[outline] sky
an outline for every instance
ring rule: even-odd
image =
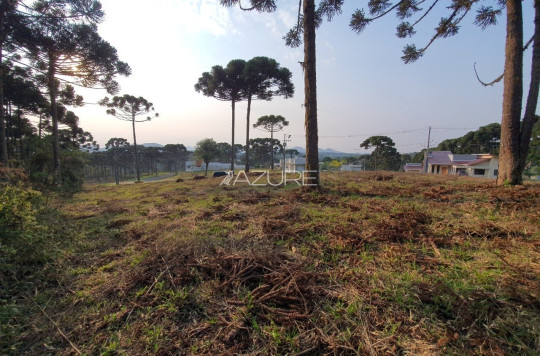
[[[417,152],[427,146],[428,127],[432,126],[430,146],[435,146],[444,139],[458,137],[481,126],[501,121],[502,99],[502,84],[484,88],[477,80],[473,68],[474,62],[483,81],[491,81],[503,72],[504,61],[505,17],[501,17],[498,25],[483,30],[473,25],[474,13],[465,18],[457,36],[437,40],[417,62],[406,65],[400,60],[405,44],[415,43],[420,48],[429,40],[439,20],[448,10],[442,7],[416,28],[417,33],[413,38],[400,39],[395,36],[395,29],[399,22],[393,13],[372,23],[359,36],[348,27],[352,12],[359,6],[368,2],[348,1],[343,5],[343,13],[331,22],[324,22],[317,32],[317,71],[319,147],[360,154],[369,152],[359,147],[361,142],[371,135],[387,135],[393,139],[399,152]],[[99,34],[117,49],[120,58],[131,66],[132,76],[118,78],[121,88],[120,95],[127,94],[142,96],[153,103],[159,118],[137,125],[137,143],[178,143],[193,147],[201,139],[212,138],[218,142],[231,142],[231,104],[195,92],[194,85],[200,76],[214,65],[225,65],[232,59],[248,60],[256,56],[268,56],[292,71],[295,94],[292,99],[274,98],[273,102],[257,101],[252,102],[251,122],[264,115],[283,115],[291,124],[274,137],[282,139],[284,134],[292,135],[288,146],[305,147],[303,99],[304,95],[303,74],[299,62],[303,60],[303,48],[286,48],[282,36],[295,24],[298,1],[277,1],[278,10],[270,14],[241,11],[238,7],[225,9],[215,0],[101,0],[106,17],[99,27]],[[84,129],[91,132],[102,147],[111,137],[123,137],[132,142],[131,124],[106,115],[104,107],[94,104],[108,94],[102,89],[79,89],[88,105],[74,109]],[[235,143],[245,144],[246,120],[246,103],[237,103]],[[523,2],[526,41],[533,35],[533,1],[527,0]],[[531,51],[525,53],[524,76],[525,98],[528,89]],[[250,137],[269,137],[268,133],[251,128]]]

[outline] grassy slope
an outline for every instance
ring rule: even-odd
[[[64,273],[54,302],[43,302],[45,310],[71,342],[72,347],[44,315],[36,311],[33,327],[21,336],[19,351],[38,353],[73,353],[75,346],[84,353],[160,354],[165,353],[196,354],[242,353],[259,354],[438,354],[539,354],[540,346],[540,185],[497,189],[491,181],[382,173],[324,175],[324,192],[308,192],[290,185],[287,189],[251,188],[246,185],[220,188],[218,180],[148,183],[137,185],[90,187],[63,206],[67,224],[74,224],[78,241],[62,262]]]

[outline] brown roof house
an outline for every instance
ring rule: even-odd
[[[498,158],[489,154],[453,154],[449,151],[431,151],[427,156],[427,172],[431,174],[450,175],[465,176],[483,178],[496,178],[498,173]]]

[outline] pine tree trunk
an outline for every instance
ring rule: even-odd
[[[136,173],[137,177],[137,181],[140,181],[140,174],[139,161],[137,145],[136,139],[135,122],[135,114],[133,111],[132,116],[132,127],[134,143],[135,161]]]
[[[235,137],[235,101],[233,98],[232,103],[232,134],[231,153],[231,171],[235,172],[234,171],[235,151],[234,147]]]
[[[523,90],[522,86],[523,70],[523,24],[521,0],[506,0],[507,16],[505,55],[504,83],[503,102],[503,111],[501,127],[501,137],[499,171],[497,182],[498,185],[509,184],[514,185],[522,183],[522,178],[520,170],[520,124]]]
[[[56,99],[57,95],[56,91],[55,72],[56,59],[54,53],[50,52],[49,55],[48,82],[50,101],[50,105],[52,124],[52,131],[53,141],[52,145],[53,151],[54,173],[58,178],[60,175],[60,164],[59,141],[58,123],[57,110],[57,106]]]
[[[536,112],[540,86],[540,0],[535,0],[535,21],[532,55],[531,78],[524,116],[521,127],[520,148],[520,174],[522,174],[525,168],[533,128],[536,122]]]
[[[114,168],[115,180],[116,185],[119,185],[119,176],[118,165],[116,161],[112,164],[114,164]]]
[[[251,100],[252,100],[251,95],[248,95],[247,106],[247,112],[246,123],[247,121],[246,128],[246,138],[245,159],[245,172],[249,172],[249,155],[250,151],[249,144],[250,122],[250,118]]]
[[[273,134],[274,132],[272,128],[271,133],[270,149],[271,153],[271,170],[275,169],[274,168],[274,151],[273,138]]]
[[[4,118],[4,99],[3,80],[4,76],[3,57],[4,30],[5,18],[5,14],[4,3],[2,2],[2,7],[0,10],[0,162],[5,165],[7,164],[8,160],[7,144],[6,129],[6,124]]]
[[[319,185],[318,139],[317,116],[317,100],[316,77],[316,63],[315,6],[314,0],[304,0],[303,5],[303,11],[304,17],[303,21],[304,33],[304,73],[305,95],[305,120],[306,142],[306,171],[312,172],[305,172],[306,183]]]
[[[6,111],[7,111],[5,115],[6,125],[6,142],[8,154],[8,157],[12,157],[14,154],[14,139],[13,126],[13,122],[12,117],[13,119],[12,110],[12,105],[10,101],[6,101]]]
[[[19,132],[19,146],[20,158],[23,163],[25,161],[24,152],[23,133],[22,116],[22,112],[19,104],[17,112],[17,120]]]

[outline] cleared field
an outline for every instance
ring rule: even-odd
[[[92,186],[61,205],[65,223],[70,226],[76,239],[58,263],[57,282],[37,299],[44,312],[34,308],[31,325],[18,336],[16,349],[21,352],[74,354],[78,351],[89,354],[286,354],[307,355],[330,354],[457,354],[540,354],[540,184],[511,188],[496,187],[492,181],[375,172],[322,175],[324,189],[312,192],[291,184],[285,188],[256,188],[240,184],[233,187],[219,186],[220,179],[174,181],[114,186]]]

